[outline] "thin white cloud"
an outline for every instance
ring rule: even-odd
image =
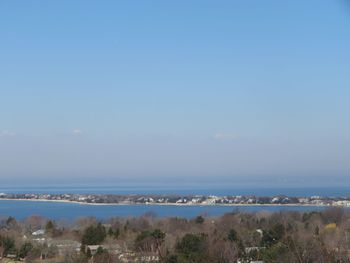
[[[216,140],[235,140],[239,138],[237,134],[229,133],[217,133],[212,137]]]
[[[83,133],[81,129],[75,129],[72,131],[74,135],[81,135]]]
[[[15,133],[7,130],[3,130],[1,131],[0,132],[0,137],[12,137],[16,135]]]

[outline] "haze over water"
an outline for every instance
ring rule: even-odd
[[[167,195],[165,194],[188,195],[215,195],[219,196],[236,195],[245,195],[268,196],[285,195],[295,197],[309,197],[313,196],[334,197],[350,197],[350,187],[345,185],[304,185],[304,186],[289,184],[253,184],[201,183],[173,183],[169,184],[161,183],[138,183],[134,182],[106,183],[88,183],[83,184],[75,183],[57,183],[53,184],[47,183],[2,184],[0,187],[0,192],[7,193],[34,193],[59,194],[63,193],[90,194],[120,194],[122,195],[141,194]]]

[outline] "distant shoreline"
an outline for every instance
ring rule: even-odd
[[[235,207],[274,207],[349,207],[347,206],[336,205],[326,204],[300,204],[296,203],[290,204],[232,204],[220,204],[216,203],[212,204],[203,203],[199,204],[193,203],[135,203],[131,202],[115,203],[91,203],[75,201],[63,200],[38,199],[18,199],[4,198],[0,198],[0,201],[18,201],[41,202],[47,202],[58,203],[75,204],[93,206],[205,206],[212,207],[216,206]]]
[[[338,197],[340,198],[315,196],[309,197],[298,197],[282,195],[274,196],[235,195],[229,196],[201,195],[190,194],[188,195],[173,195],[147,194],[143,195],[139,194],[119,195],[121,194],[76,194],[72,193],[60,194],[10,193],[0,193],[0,200],[16,201],[46,202],[50,202],[96,206],[121,206],[125,205],[132,206],[180,206],[187,207],[191,206],[204,207],[265,207],[350,207],[350,198]]]

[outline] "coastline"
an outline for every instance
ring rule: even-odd
[[[195,203],[135,203],[131,202],[117,203],[91,203],[74,201],[64,200],[37,199],[28,199],[20,198],[16,199],[6,198],[0,198],[0,201],[18,201],[41,202],[47,202],[58,203],[75,204],[93,206],[211,206],[246,207],[341,207],[345,208],[349,206],[325,204],[297,204],[299,203],[291,204],[256,204],[258,203],[252,204],[231,204],[203,203],[199,204]]]

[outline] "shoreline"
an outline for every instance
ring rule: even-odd
[[[203,203],[199,204],[193,203],[131,203],[133,202],[125,203],[91,203],[74,201],[64,200],[37,199],[28,199],[20,198],[16,199],[6,198],[0,198],[0,201],[18,201],[41,202],[46,202],[59,203],[74,204],[94,206],[190,206],[218,206],[241,207],[252,207],[256,206],[267,207],[321,207],[341,207],[346,208],[350,206],[335,205],[329,204],[300,204],[296,203],[292,204],[238,204],[209,204]]]

